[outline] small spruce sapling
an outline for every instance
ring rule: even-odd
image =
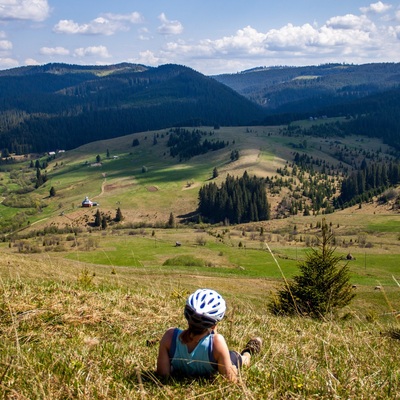
[[[271,312],[277,315],[293,315],[308,316],[314,318],[321,318],[333,313],[349,304],[355,295],[349,282],[349,272],[348,263],[340,267],[343,258],[334,254],[335,249],[332,245],[334,237],[325,221],[323,220],[321,231],[321,237],[318,238],[319,246],[317,249],[311,249],[306,255],[305,260],[299,263],[300,274],[294,277],[292,281],[287,281],[277,293],[274,299],[269,303],[268,307]]]

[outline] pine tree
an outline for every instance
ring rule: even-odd
[[[102,219],[101,220],[101,227],[103,230],[107,228],[107,221],[106,216],[103,215]]]
[[[116,213],[115,221],[117,222],[121,222],[123,219],[123,217],[120,207],[118,207]]]
[[[175,219],[173,214],[171,211],[169,218],[168,223],[167,221],[167,225],[170,229],[171,228],[175,227]]]
[[[219,173],[216,167],[213,169],[212,176],[213,180],[214,179],[218,177],[219,175]]]
[[[278,291],[277,296],[273,299],[269,305],[269,309],[275,314],[280,315],[292,315],[309,316],[313,318],[322,318],[327,315],[333,313],[349,304],[355,295],[349,282],[349,272],[348,263],[340,267],[341,257],[334,255],[335,249],[330,245],[334,238],[327,225],[323,219],[322,228],[322,234],[319,240],[319,249],[312,249],[306,255],[306,259],[299,263],[300,275],[295,276],[292,281],[285,283],[282,289]]]
[[[55,188],[52,186],[49,193],[50,197],[54,197],[56,194]]]
[[[101,215],[100,210],[96,210],[98,211],[96,212],[95,217],[94,226],[99,227],[101,226]]]
[[[39,168],[37,168],[36,173],[36,177],[35,188],[38,188],[43,185],[45,181],[43,176]]]

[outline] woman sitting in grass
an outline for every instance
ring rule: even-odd
[[[260,351],[262,343],[261,338],[253,338],[247,344],[245,349],[240,353],[229,350],[224,337],[216,332],[216,324],[223,319],[226,309],[225,301],[216,291],[208,289],[199,289],[190,295],[186,302],[184,313],[188,323],[188,328],[184,330],[177,328],[171,328],[166,331],[160,342],[157,364],[157,373],[164,377],[171,376],[208,377],[218,372],[231,381],[237,382],[238,370],[241,366],[250,366],[251,355]]]

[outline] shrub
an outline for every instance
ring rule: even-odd
[[[205,246],[207,242],[206,243],[206,239],[202,236],[196,238],[196,243],[200,246]]]
[[[185,266],[192,267],[190,266],[197,267],[204,267],[205,265],[204,261],[198,258],[188,255],[184,255],[180,256],[177,256],[173,258],[169,259],[168,259],[162,264],[165,266]]]
[[[93,284],[93,280],[95,275],[94,273],[90,273],[88,269],[85,267],[79,274],[77,278],[77,282],[80,286],[85,287],[91,286]]]

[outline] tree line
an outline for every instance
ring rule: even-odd
[[[270,207],[267,198],[265,180],[254,176],[250,178],[246,170],[242,177],[238,178],[228,175],[219,188],[214,182],[202,187],[199,192],[199,198],[198,209],[201,216],[211,222],[246,223],[246,222],[268,220],[270,217]]]
[[[205,135],[213,136],[212,132],[208,133],[197,129],[190,131],[183,128],[176,128],[169,131],[169,138],[166,145],[170,148],[170,155],[173,157],[179,157],[180,161],[189,159],[194,156],[207,153],[209,151],[213,151],[221,149],[230,144],[228,142],[217,140],[210,140],[206,139],[202,140]]]
[[[400,162],[380,163],[373,163],[367,164],[364,160],[358,170],[353,172],[346,178],[342,181],[341,188],[341,194],[335,201],[336,208],[345,206],[349,203],[354,202],[368,201],[370,197],[384,191],[389,186],[393,186],[400,183]]]

